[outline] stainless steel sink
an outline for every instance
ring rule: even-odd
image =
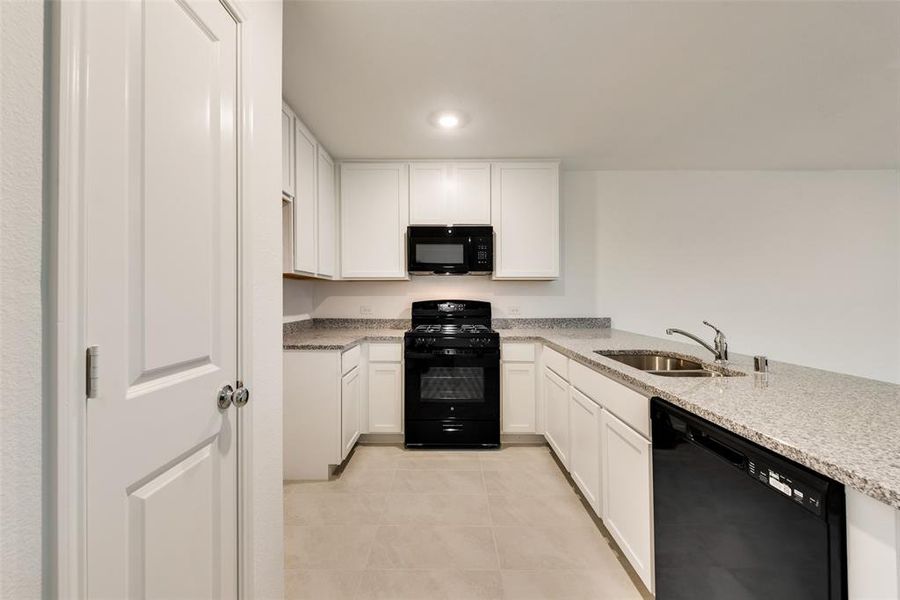
[[[652,352],[596,351],[597,353],[639,370],[658,376],[673,377],[719,377],[740,376],[744,373],[727,369],[723,367],[707,365],[693,359],[676,355],[664,355]]]

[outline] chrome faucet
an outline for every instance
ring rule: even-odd
[[[716,363],[725,363],[728,359],[728,349],[726,337],[722,331],[707,321],[703,321],[703,324],[708,326],[716,331],[713,346],[710,345],[695,335],[680,329],[674,328],[670,328],[666,330],[667,335],[679,334],[688,337],[701,345],[714,354]]]

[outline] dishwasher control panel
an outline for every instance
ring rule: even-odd
[[[748,457],[747,470],[751,477],[768,486],[780,492],[817,515],[822,515],[822,493],[804,482],[791,477],[780,471],[775,465],[769,464],[754,457]]]

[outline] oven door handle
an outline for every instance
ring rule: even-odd
[[[497,354],[497,351],[462,351],[455,349],[445,349],[441,350],[436,350],[429,352],[406,352],[405,357],[408,359],[426,359],[449,357],[476,358],[476,359]]]

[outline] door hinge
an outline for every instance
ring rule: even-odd
[[[99,381],[99,346],[89,346],[86,351],[86,398],[96,398],[98,395]]]

